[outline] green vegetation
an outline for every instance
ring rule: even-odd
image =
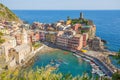
[[[36,42],[31,45],[36,49],[37,49],[42,46],[42,44],[38,42]]]
[[[14,21],[21,22],[19,18],[10,10],[2,4],[0,2],[0,18],[6,20],[10,21]]]
[[[112,79],[113,80],[120,80],[120,73],[117,72],[113,74]]]
[[[88,25],[89,25],[88,22],[90,22],[86,19],[72,19],[72,23],[73,25],[77,23]]]
[[[81,30],[82,35],[83,33],[87,33],[87,31],[85,30]]]
[[[117,72],[113,74],[112,79],[113,80],[120,80],[120,73],[118,72]],[[114,56],[114,59],[118,60],[118,64],[120,64],[120,48],[117,54],[117,55]]]
[[[3,34],[4,33],[0,32],[0,44],[1,44],[5,42],[5,39],[2,39]]]
[[[70,16],[67,16],[67,20],[71,20]]]
[[[66,74],[64,75],[61,73],[55,73],[55,69],[53,67],[49,67],[43,68],[43,67],[39,69],[37,68],[36,70],[28,69],[29,70],[25,69],[27,70],[22,70],[16,69],[15,71],[11,71],[9,70],[1,73],[0,76],[0,80],[100,80],[98,78],[89,77],[87,74],[83,74],[82,76],[77,75],[79,76],[74,77],[70,74]],[[109,80],[111,79],[104,78],[104,76],[101,80]]]
[[[115,59],[118,60],[118,64],[120,64],[120,48],[119,51],[118,50],[117,55],[114,56]]]

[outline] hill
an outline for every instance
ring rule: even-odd
[[[2,4],[0,2],[0,20],[3,19],[1,20],[5,20],[12,21],[21,22],[21,21],[12,11]]]

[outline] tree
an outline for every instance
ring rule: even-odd
[[[113,80],[120,80],[120,73],[117,72],[113,74],[112,79]],[[117,64],[120,64],[120,48],[119,51],[118,50],[117,55],[114,56],[115,59],[119,61],[118,62]]]
[[[113,74],[112,79],[113,80],[120,80],[120,73],[117,73],[117,72]]]
[[[71,20],[69,16],[68,15],[67,20]]]
[[[118,50],[117,55],[113,56],[114,59],[118,60],[118,64],[120,64],[120,48],[119,51]]]

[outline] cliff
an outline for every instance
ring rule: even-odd
[[[22,23],[20,22],[22,22],[12,11],[2,4],[0,2],[0,20],[1,20],[14,21]]]

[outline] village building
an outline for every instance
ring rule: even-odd
[[[79,34],[75,34],[77,33],[74,31],[70,31],[64,32],[62,31],[58,33],[56,40],[56,45],[61,46],[68,48],[72,50],[78,50],[82,49],[83,45],[83,36]]]

